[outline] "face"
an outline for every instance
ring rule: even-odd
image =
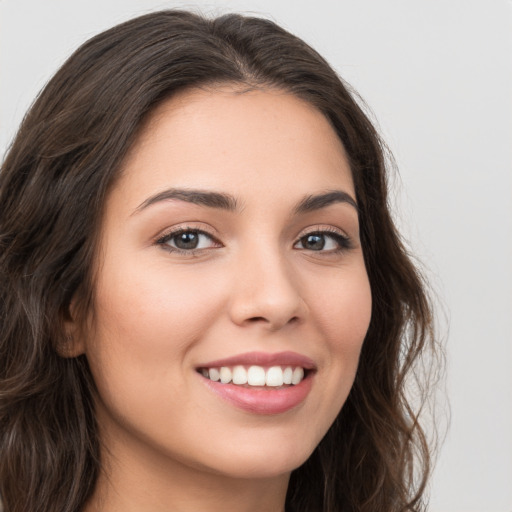
[[[94,314],[81,339],[81,350],[86,353],[98,389],[97,412],[102,437],[110,441],[118,459],[128,459],[136,453],[158,458],[160,464],[175,465],[197,472],[245,478],[284,476],[306,460],[338,414],[351,388],[371,313],[371,295],[360,242],[357,208],[351,173],[343,147],[324,116],[305,102],[279,90],[241,92],[226,88],[207,91],[188,91],[166,102],[154,112],[126,160],[122,173],[106,204],[98,253]]]

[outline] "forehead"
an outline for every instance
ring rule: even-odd
[[[208,188],[225,190],[237,195],[268,191],[277,188],[291,196],[304,195],[305,191],[343,187],[348,192],[353,192],[351,172],[343,146],[327,119],[315,107],[287,92],[272,89],[242,90],[231,87],[208,89],[196,89],[182,92],[159,105],[146,121],[122,168],[122,177],[116,188],[124,191],[126,201],[131,203],[145,194],[149,195],[161,188],[176,186],[187,188]]]

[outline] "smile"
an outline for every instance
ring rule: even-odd
[[[304,379],[305,371],[301,366],[273,366],[266,368],[262,366],[254,365],[247,367],[241,365],[237,365],[232,367],[224,366],[217,368],[201,368],[201,374],[212,381],[227,384],[231,383],[235,385],[254,387],[281,387],[284,385],[297,385]]]
[[[209,390],[226,402],[243,411],[255,414],[271,415],[282,414],[295,408],[305,401],[311,390],[317,370],[315,363],[307,357],[293,352],[284,352],[273,354],[253,352],[215,361],[211,361],[195,368]]]

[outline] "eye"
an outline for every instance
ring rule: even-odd
[[[318,231],[309,233],[299,238],[299,240],[295,243],[294,248],[299,249],[303,249],[313,251],[332,252],[341,251],[350,248],[351,244],[349,238],[337,232],[325,231]]]
[[[211,248],[219,247],[222,245],[210,235],[203,231],[195,229],[180,229],[165,235],[157,240],[157,244],[164,246],[165,249],[178,252],[191,252]]]

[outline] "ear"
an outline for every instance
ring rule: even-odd
[[[74,358],[85,353],[85,345],[81,339],[77,339],[73,334],[65,334],[65,338],[58,341],[56,346],[56,350],[59,355],[64,358]]]
[[[61,333],[57,338],[55,348],[58,354],[64,358],[74,358],[85,353],[85,348],[86,346],[84,332],[82,325],[77,319],[81,317],[77,313],[76,303],[73,299],[71,303],[63,315]]]

